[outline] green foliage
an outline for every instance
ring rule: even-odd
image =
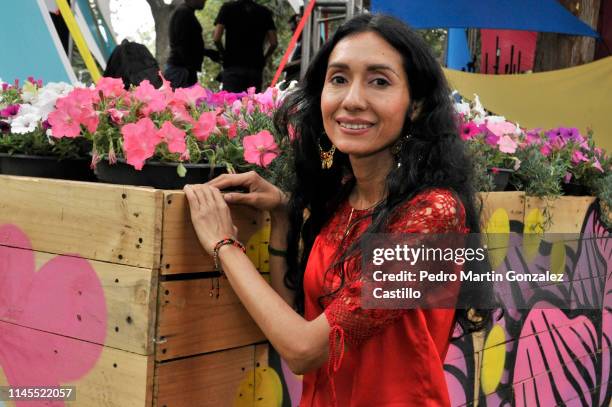
[[[46,156],[51,156],[58,157],[58,159],[77,158],[84,156],[88,149],[86,144],[83,139],[76,141],[68,138],[58,139],[47,137],[43,129],[38,128],[34,131],[26,134],[18,134],[8,133],[0,136],[0,153]]]
[[[547,157],[543,155],[537,145],[533,145],[522,149],[517,150],[516,156],[521,160],[520,168],[513,174],[512,183],[517,186],[517,190],[524,190],[528,196],[544,197],[547,196],[553,197],[560,196],[562,192],[561,188],[562,180],[569,168],[569,163],[559,157]]]

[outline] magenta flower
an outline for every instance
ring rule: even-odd
[[[214,131],[216,127],[216,112],[203,112],[200,116],[198,120],[195,124],[193,129],[193,133],[199,141],[206,141]]]
[[[123,96],[126,93],[122,79],[119,78],[103,77],[102,76],[96,85],[96,90],[101,91],[105,98],[110,98]]]
[[[126,161],[138,170],[141,170],[146,160],[154,155],[156,146],[161,141],[156,128],[153,122],[150,118],[146,117],[141,119],[137,122],[128,124],[122,127],[121,132],[123,136],[123,147],[126,157]]]
[[[572,177],[572,173],[570,172],[566,172],[566,173],[563,180],[565,184],[569,183]]]
[[[597,158],[596,157],[593,163],[593,167],[600,171],[600,172],[604,173],[604,170],[601,164]]]
[[[573,152],[571,162],[573,163],[571,164],[577,165],[581,162],[586,162],[590,160],[579,150],[577,150]]]
[[[186,133],[176,127],[170,122],[166,120],[158,132],[158,138],[166,142],[168,149],[171,153],[175,153],[184,154],[186,149],[186,143],[185,141]]]
[[[13,104],[15,105],[10,105],[8,106],[4,109],[0,110],[0,116],[7,117],[9,117],[17,115],[20,109],[20,105],[18,104]]]
[[[547,157],[551,154],[552,150],[549,144],[550,143],[544,143],[540,148],[540,150],[541,154]]]
[[[475,136],[480,133],[480,127],[473,122],[471,121],[466,123],[461,122],[460,133],[460,137],[465,141],[471,139]],[[290,139],[292,140],[293,138],[290,132]]]
[[[244,158],[247,162],[258,165],[262,167],[267,167],[278,155],[277,150],[278,148],[271,133],[266,130],[264,130],[256,134],[244,137],[243,141],[244,153]]]
[[[496,135],[489,131],[488,131],[485,137],[485,142],[491,146],[497,146],[499,142],[500,137]]]

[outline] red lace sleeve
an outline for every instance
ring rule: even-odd
[[[437,234],[453,232],[464,233],[468,231],[465,225],[465,216],[463,206],[459,200],[449,191],[441,189],[433,189],[418,195],[401,207],[396,218],[389,227],[390,231],[394,233],[430,233]],[[394,322],[403,314],[405,310],[373,309],[361,309],[361,294],[362,280],[357,280],[346,284],[325,310],[326,315],[331,327],[337,327],[342,330],[344,340],[348,345],[357,346],[365,340],[379,332],[386,326]]]
[[[362,309],[361,304],[361,290],[364,283],[360,278],[346,284],[329,304],[324,311],[331,328],[330,335],[330,348],[328,366],[328,372],[331,378],[332,373],[339,369],[345,349],[345,345],[355,348],[369,338],[377,334],[401,318],[407,310],[403,309]],[[389,226],[389,231],[393,233],[465,233],[469,230],[465,225],[465,212],[462,204],[450,191],[442,189],[432,189],[421,193],[400,207]]]

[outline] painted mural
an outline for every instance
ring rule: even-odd
[[[521,266],[528,263],[565,271],[573,282],[571,290],[515,290],[511,300],[503,304],[491,328],[483,333],[460,337],[451,343],[445,362],[446,377],[452,406],[510,407],[569,406],[612,407],[611,347],[612,337],[612,233],[599,222],[596,204],[592,204],[586,212],[581,231],[582,241],[548,244],[539,242],[531,249],[518,250],[513,244],[502,255],[494,254],[492,261],[505,262],[508,268]],[[508,214],[502,209],[495,212],[488,221],[488,229],[499,233],[504,230],[521,234],[533,229],[531,223],[540,223],[542,214],[537,211],[528,213],[523,222],[509,220]],[[270,362],[283,379],[283,406],[298,406],[301,392],[301,378],[294,375],[276,354],[271,353]],[[573,304],[567,309],[561,309],[554,304]]]
[[[13,386],[57,386],[83,378],[96,364],[103,349],[98,344],[105,342],[107,323],[107,311],[102,284],[88,261],[77,256],[56,256],[44,264],[37,271],[35,256],[27,236],[17,226],[4,225],[0,227],[0,236],[3,243],[0,247],[0,334],[0,385]],[[41,402],[22,402],[14,402],[15,407],[41,406]],[[48,406],[58,407],[65,406],[64,401],[42,403]],[[0,403],[12,407],[12,402]],[[48,333],[60,333],[55,336]]]

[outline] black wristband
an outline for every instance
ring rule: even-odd
[[[287,256],[287,251],[285,251],[273,248],[272,246],[268,245],[268,253],[273,256],[282,257],[286,258]]]

